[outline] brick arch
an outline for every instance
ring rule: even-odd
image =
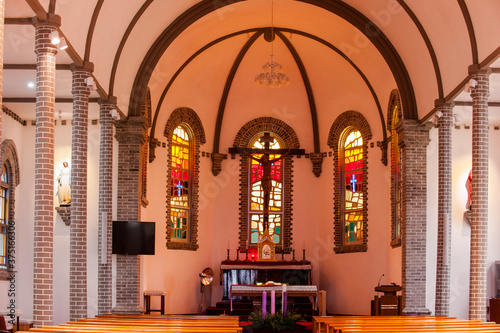
[[[10,168],[12,182],[12,186],[15,187],[20,183],[20,171],[18,155],[16,146],[13,140],[7,139],[2,142],[1,148],[2,160],[2,164],[8,164]]]
[[[272,132],[282,139],[286,148],[297,149],[301,147],[297,136],[293,128],[281,120],[271,117],[262,117],[250,121],[243,126],[239,131],[234,140],[233,147],[238,148],[244,148],[248,147],[250,140],[260,133],[267,132]],[[291,180],[293,179],[293,158],[289,156],[285,158],[284,187],[284,197],[283,236],[283,245],[281,249],[277,248],[278,253],[291,253],[292,228],[293,196],[293,184]],[[239,246],[240,250],[246,249],[248,236],[248,197],[249,187],[248,180],[248,157],[240,154],[240,219]]]
[[[164,134],[170,147],[171,143],[171,138],[176,127],[180,125],[186,125],[190,133],[193,137],[193,163],[191,191],[190,225],[189,234],[189,238],[187,242],[180,242],[172,241],[170,233],[171,229],[170,217],[171,215],[171,193],[170,189],[171,177],[170,167],[172,163],[172,155],[168,154],[168,162],[166,197],[166,214],[167,218],[166,225],[166,230],[167,248],[171,249],[197,251],[199,245],[197,244],[198,232],[198,223],[199,217],[198,213],[199,201],[199,176],[200,154],[200,146],[206,142],[205,132],[201,120],[195,111],[186,107],[182,107],[173,111],[169,118],[165,127]]]
[[[205,133],[202,122],[196,112],[190,108],[185,107],[181,107],[173,111],[169,118],[165,127],[164,134],[168,139],[173,133],[173,132],[177,126],[183,123],[189,125],[193,132],[193,134],[199,143],[201,145],[206,143],[206,138]]]
[[[356,111],[346,111],[337,117],[330,130],[328,138],[328,146],[333,149],[334,163],[334,172],[333,176],[334,184],[334,250],[336,253],[367,252],[368,228],[368,148],[368,143],[372,136],[370,126],[362,114]],[[363,204],[363,244],[344,245],[342,239],[342,231],[341,204],[340,181],[338,171],[340,166],[339,155],[339,144],[345,131],[353,128],[359,130],[363,138],[363,149],[364,153],[363,168]]]

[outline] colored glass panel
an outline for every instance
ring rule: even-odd
[[[171,153],[172,158],[171,171],[170,195],[171,213],[171,240],[187,240],[190,203],[191,155],[191,151],[190,138],[187,131],[180,125],[174,131],[172,138]]]
[[[392,122],[391,135],[392,139],[391,142],[392,158],[393,182],[393,190],[394,194],[393,211],[394,211],[393,218],[394,231],[393,235],[393,239],[397,239],[401,238],[401,229],[402,209],[401,205],[402,193],[402,180],[401,157],[401,150],[399,147],[399,139],[398,134],[396,130],[396,126],[400,121],[398,110],[397,106],[393,109]]]
[[[363,140],[360,132],[356,130],[350,131],[345,139],[342,151],[343,159],[342,179],[343,181],[343,199],[344,236],[344,244],[353,244],[362,242],[363,238],[363,200],[364,196],[363,177]]]
[[[249,246],[255,246],[263,232],[263,223],[264,193],[261,182],[263,175],[263,168],[258,161],[249,158],[249,178],[250,182],[249,191],[249,219],[250,223],[249,228]],[[276,244],[281,244],[282,240],[283,199],[284,193],[283,180],[284,160],[277,160],[271,166],[271,170],[270,174],[271,180],[271,187],[269,199],[269,234],[274,240]],[[279,141],[271,134],[274,141],[270,142],[270,149],[278,149],[282,148]],[[256,138],[250,148],[263,149],[264,145],[260,142],[260,138]],[[280,158],[280,154],[270,154],[269,160]],[[260,159],[262,154],[254,154],[255,158]]]
[[[9,201],[9,179],[7,169],[4,165],[2,170],[2,174],[0,178],[0,269],[7,269],[7,255],[8,251],[7,232],[8,221]]]

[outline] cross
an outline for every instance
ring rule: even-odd
[[[289,155],[295,155],[300,156],[305,154],[304,149],[270,149],[270,143],[274,142],[274,139],[269,132],[265,132],[261,138],[260,136],[259,142],[264,145],[264,149],[246,148],[229,148],[229,154],[243,154],[256,161],[259,162],[263,169],[263,174],[261,180],[261,184],[263,191],[263,227],[264,231],[268,228],[269,218],[269,206],[271,187],[271,166],[274,162],[282,159]],[[278,158],[270,159],[270,155],[281,155]],[[261,155],[261,158],[257,158],[253,155]]]
[[[175,187],[178,189],[178,196],[181,196],[182,194],[182,189],[185,187],[182,185],[182,181],[180,179],[179,182]]]
[[[352,192],[355,193],[356,191],[356,186],[357,180],[354,174],[352,176],[352,180],[351,178],[350,182],[352,185]]]

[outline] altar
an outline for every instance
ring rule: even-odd
[[[257,283],[265,283],[269,281],[273,281],[279,283],[285,283],[289,285],[310,285],[312,280],[311,275],[312,266],[310,262],[305,260],[299,261],[294,260],[288,261],[265,262],[251,261],[249,260],[239,261],[226,260],[221,263],[221,283],[223,286],[223,300],[229,300],[230,293],[232,285],[257,285]]]

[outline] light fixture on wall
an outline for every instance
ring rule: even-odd
[[[60,40],[59,48],[60,50],[64,50],[68,48],[68,45],[65,38],[63,37],[61,37]]]
[[[259,86],[275,88],[278,87],[285,87],[289,85],[290,81],[287,75],[281,72],[282,66],[278,63],[274,61],[274,40],[275,36],[274,31],[274,4],[273,0],[271,0],[271,30],[269,40],[271,43],[271,61],[264,64],[262,68],[262,73],[258,74],[255,78],[255,84]]]
[[[59,44],[61,40],[59,36],[59,34],[57,30],[53,30],[49,35],[49,38],[51,42],[53,45],[57,45]]]
[[[475,79],[471,78],[466,84],[464,90],[466,93],[470,93],[472,88],[474,88],[476,87],[478,82]]]
[[[112,119],[115,120],[120,120],[121,117],[120,116],[119,112],[114,108],[110,110],[110,114]]]
[[[95,82],[93,78],[93,77],[90,76],[85,79],[86,86],[87,85],[91,91],[95,90],[96,88]]]

